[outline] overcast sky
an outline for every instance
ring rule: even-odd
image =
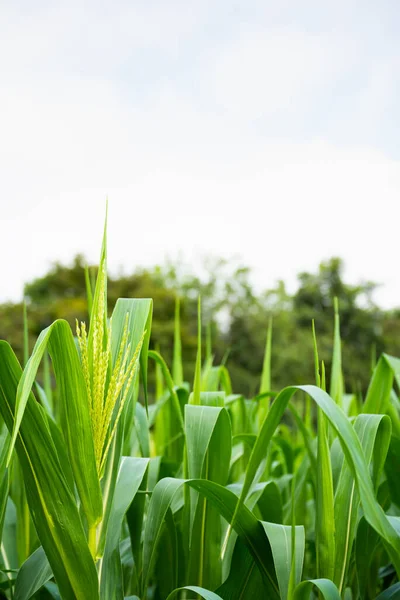
[[[197,263],[201,255],[240,255],[244,264],[254,267],[254,279],[260,287],[272,286],[278,278],[292,283],[298,270],[315,270],[320,261],[335,255],[345,258],[347,280],[371,279],[384,284],[375,297],[384,306],[400,305],[400,6],[398,0],[160,0],[36,2],[1,0],[0,5],[0,151],[1,221],[0,244],[0,301],[20,298],[24,282],[44,273],[53,260],[69,261],[79,251],[93,262],[98,257],[106,195],[109,199],[109,262],[112,269],[156,264],[181,252],[189,263]]]

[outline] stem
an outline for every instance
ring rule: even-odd
[[[349,548],[350,529],[351,525],[351,515],[353,506],[353,502],[355,490],[355,483],[353,482],[352,490],[350,500],[350,504],[348,514],[348,521],[347,525],[346,538],[345,553],[340,580],[339,587],[339,593],[342,593],[343,586],[347,563],[347,559]]]
[[[205,542],[206,515],[207,513],[207,499],[203,498],[202,516],[201,529],[200,549],[199,572],[199,585],[202,586],[204,577],[204,564]],[[207,451],[206,458],[206,462],[205,479],[208,479],[208,473],[209,455]]]
[[[24,535],[24,560],[29,556],[30,552],[30,518],[29,507],[25,496],[23,503],[23,510],[25,530]]]
[[[97,548],[97,529],[96,525],[91,525],[90,527],[89,525],[88,536],[88,543],[91,554],[94,560],[96,560]]]

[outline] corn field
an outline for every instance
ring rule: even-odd
[[[194,382],[183,380],[179,299],[176,304],[173,364],[168,366],[159,352],[150,349],[152,299],[118,299],[110,318],[107,314],[107,246],[105,232],[95,286],[87,275],[88,323],[78,323],[73,331],[66,321],[57,320],[41,333],[32,352],[22,367],[7,341],[0,341],[0,597],[17,600],[37,599],[90,600],[188,600],[202,598],[206,600],[298,600],[314,598],[357,600],[400,598],[400,404],[397,393],[400,388],[400,359],[383,354],[372,367],[370,385],[365,398],[343,390],[339,308],[336,304],[332,367],[328,378],[318,354],[318,323],[310,325],[310,344],[314,344],[315,382],[274,392],[270,374],[273,357],[273,323],[266,323],[266,349],[258,396],[249,399],[232,391],[228,367],[214,364],[210,344],[202,355],[201,309],[199,300],[198,346]],[[155,372],[155,392],[148,396],[148,371]]]

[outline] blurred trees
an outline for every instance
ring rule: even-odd
[[[311,319],[315,320],[320,355],[329,371],[333,332],[333,298],[338,296],[340,308],[343,363],[347,391],[365,389],[370,376],[371,356],[385,351],[400,356],[400,310],[383,311],[373,303],[373,292],[376,286],[371,281],[351,286],[343,281],[343,262],[336,257],[320,265],[316,273],[299,273],[296,293],[289,294],[283,282],[278,282],[275,288],[257,294],[252,284],[250,269],[222,260],[209,259],[204,265],[202,277],[193,275],[181,265],[168,264],[148,269],[138,269],[132,274],[109,277],[109,307],[111,311],[118,297],[151,297],[155,301],[151,344],[159,349],[171,365],[175,298],[178,293],[181,298],[181,327],[185,377],[192,380],[196,351],[196,329],[197,295],[202,294],[203,324],[210,327],[216,365],[228,354],[227,363],[235,391],[249,395],[257,393],[262,365],[268,319],[273,316],[273,347],[272,376],[273,388],[278,389],[286,385],[313,382],[314,374],[311,327]],[[55,319],[66,318],[75,330],[75,318],[87,321],[83,257],[78,255],[70,266],[55,264],[48,273],[26,285],[25,294],[27,300],[31,348],[39,333]],[[5,304],[0,306],[0,337],[9,341],[21,358],[22,352],[22,304]]]

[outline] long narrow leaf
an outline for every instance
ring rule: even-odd
[[[104,554],[100,562],[99,572],[100,574],[100,600],[123,600],[122,573],[121,561],[119,551],[119,542],[121,533],[121,529],[124,517],[138,490],[147,469],[149,461],[145,458],[138,458],[124,457],[121,461],[111,510],[108,525]]]
[[[25,368],[18,387],[16,402],[16,412],[9,454],[9,461],[25,409],[41,360],[47,348],[51,357],[60,393],[60,416],[62,429],[67,446],[68,453],[78,490],[89,525],[96,524],[102,517],[102,503],[100,487],[97,473],[86,387],[77,350],[69,324],[65,321],[57,320],[41,333],[36,343],[32,354]]]
[[[265,458],[269,442],[280,421],[284,411],[293,394],[298,390],[306,391],[323,411],[338,435],[347,460],[354,477],[366,518],[371,525],[376,529],[389,546],[392,559],[399,574],[400,572],[400,540],[386,516],[375,498],[372,482],[359,439],[348,419],[339,407],[326,392],[314,386],[299,386],[284,389],[275,400],[264,422],[256,443],[253,448],[247,469],[241,497],[238,504],[238,509],[246,498],[251,486],[255,480],[260,464]]]
[[[74,498],[63,474],[42,408],[38,405],[33,396],[29,395],[27,400],[24,417],[16,439],[16,451],[23,471],[28,500],[33,521],[59,587],[64,599],[71,600],[98,599],[98,586],[96,569],[92,559]],[[22,370],[9,345],[0,341],[0,412],[10,432],[13,428],[17,387],[22,375]]]
[[[14,600],[28,600],[48,581],[52,578],[53,573],[45,553],[42,547],[39,547],[24,563],[18,573],[15,584],[15,591]]]

